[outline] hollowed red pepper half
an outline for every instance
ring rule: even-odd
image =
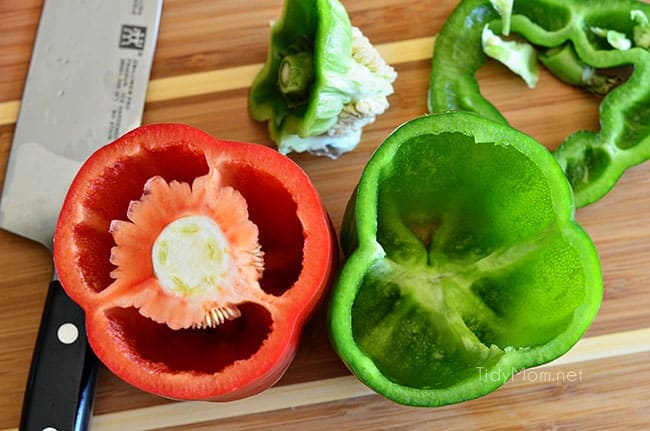
[[[190,126],[174,124],[142,126],[97,151],[85,162],[72,183],[60,213],[54,240],[55,268],[66,291],[85,311],[88,340],[99,359],[118,377],[145,391],[173,399],[234,400],[258,393],[274,384],[283,374],[294,357],[301,330],[326,291],[336,257],[335,241],[327,214],[308,176],[291,159],[261,145],[222,141]]]

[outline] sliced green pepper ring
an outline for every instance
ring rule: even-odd
[[[585,332],[596,314],[602,299],[602,279],[598,256],[592,241],[575,220],[571,187],[551,154],[532,138],[507,126],[464,111],[426,116],[404,123],[385,140],[365,167],[356,192],[348,205],[341,233],[342,244],[349,257],[334,288],[330,303],[329,326],[333,345],[350,370],[372,389],[397,403],[416,406],[439,406],[476,398],[493,391],[521,369],[548,362],[567,352]]]
[[[645,34],[650,33],[650,28],[645,28],[635,16],[650,18],[650,4],[633,0],[610,1],[606,0],[529,0],[514,2],[511,20],[511,31],[536,46],[560,51],[565,45],[575,50],[576,58],[586,67],[599,70],[633,66],[634,71],[627,81],[607,93],[600,105],[600,132],[579,131],[569,136],[554,154],[572,185],[577,206],[581,207],[597,201],[612,189],[626,169],[650,159],[650,52],[645,45]],[[499,15],[489,0],[462,0],[451,15],[437,38],[433,59],[428,100],[430,112],[444,112],[452,110],[467,110],[497,121],[506,122],[502,114],[481,95],[476,73],[483,65],[486,57],[482,50],[481,36],[486,24],[497,29],[501,26]],[[603,29],[638,42],[630,50],[616,49],[601,34]],[[571,83],[576,63],[570,62],[563,67],[553,67],[551,72]]]

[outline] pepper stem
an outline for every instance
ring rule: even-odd
[[[310,53],[303,52],[292,55],[288,55],[283,58],[279,67],[278,82],[281,92],[286,95],[293,96],[297,96],[304,95],[308,90],[313,80],[313,57]]]

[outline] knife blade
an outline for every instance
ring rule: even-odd
[[[160,20],[162,0],[46,0],[43,7],[7,166],[0,206],[0,228],[38,242],[51,249],[56,220],[68,187],[83,161],[98,148],[140,125]],[[91,414],[98,363],[86,341],[83,311],[68,298],[54,274],[46,298],[25,392],[20,430],[86,430]]]

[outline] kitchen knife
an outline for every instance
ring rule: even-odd
[[[162,0],[46,0],[43,8],[8,162],[0,206],[0,228],[36,241],[51,249],[55,223],[67,189],[82,162],[96,149],[140,124],[160,19]],[[61,431],[86,429],[91,415],[97,366],[97,361],[86,341],[83,311],[68,298],[54,274],[47,296],[25,393],[20,430],[33,431]]]

